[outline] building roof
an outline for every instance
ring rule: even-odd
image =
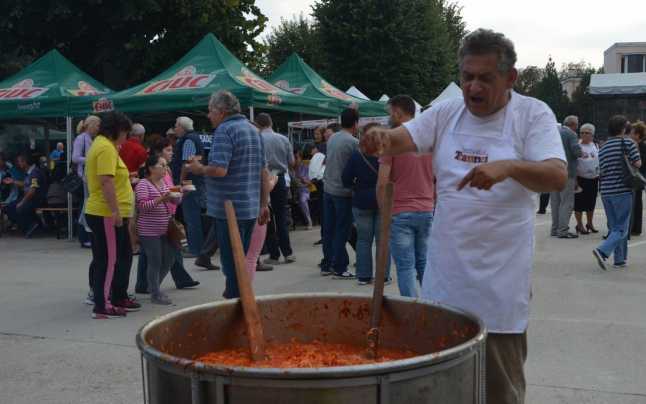
[[[619,47],[646,47],[646,42],[617,42],[619,43],[615,43],[609,47],[609,48],[604,51],[604,55],[609,52],[614,48]]]
[[[617,73],[613,74],[592,74],[589,89],[590,94],[595,95],[625,95],[646,94],[646,73]]]

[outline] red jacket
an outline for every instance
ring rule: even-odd
[[[138,139],[134,138],[129,138],[121,147],[119,152],[120,156],[124,162],[130,172],[138,172],[139,168],[145,163],[148,157],[148,153],[144,147],[141,144]]]

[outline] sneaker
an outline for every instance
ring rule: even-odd
[[[256,271],[258,272],[269,271],[273,271],[274,267],[273,266],[258,262],[256,267]]]
[[[85,304],[93,306],[94,304],[94,296],[92,291],[89,291],[84,301]]]
[[[128,299],[124,299],[114,302],[113,305],[114,307],[123,309],[126,311],[130,312],[137,311],[141,308],[141,304],[140,304],[133,299],[131,298],[126,298]]]
[[[345,272],[338,274],[340,273],[335,273],[333,277],[333,279],[337,279],[350,280],[355,279],[355,275],[348,271],[345,271]]]
[[[328,270],[321,270],[320,272],[321,276],[328,276],[333,275],[333,272]]]
[[[593,254],[596,259],[599,266],[603,271],[607,270],[606,262],[608,258],[604,256],[602,252],[597,249],[593,249]]]
[[[98,310],[100,311],[95,310],[93,311],[92,316],[93,319],[107,319],[112,318],[125,317],[127,312],[119,310],[114,307],[111,308],[107,308],[103,310]]]
[[[160,295],[154,296],[151,297],[151,302],[152,304],[165,305],[172,305],[172,301],[170,300],[168,296],[161,294]]]
[[[372,278],[359,278],[357,284],[361,286],[368,285],[372,284],[373,282]]]
[[[81,243],[81,248],[90,249],[91,249],[91,245],[92,246],[90,241],[86,241],[88,242]]]
[[[290,256],[285,257],[285,264],[290,264],[296,262],[296,257],[294,255],[290,255]]]
[[[627,262],[622,262],[618,263],[614,263],[613,266],[615,268],[619,269],[623,269],[627,268]]]
[[[263,261],[264,264],[271,265],[279,265],[281,264],[279,260],[278,259],[268,258]]]
[[[219,270],[220,268],[219,266],[212,264],[209,258],[203,257],[199,257],[195,260],[194,265],[196,266],[204,268],[207,270]]]

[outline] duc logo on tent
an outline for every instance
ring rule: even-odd
[[[92,85],[84,81],[78,81],[78,89],[68,89],[67,91],[74,96],[94,96],[103,94],[107,93],[104,91],[100,91],[92,86]]]
[[[337,89],[325,81],[321,81],[321,89],[327,94],[332,97],[345,101],[354,101],[354,98],[351,97],[345,93]]]
[[[34,87],[33,84],[34,84],[32,79],[25,79],[15,84],[10,88],[4,89],[0,89],[0,99],[8,100],[23,99],[32,99],[37,97],[45,93],[49,89],[47,88]]]
[[[243,85],[249,86],[261,92],[270,94],[274,94],[283,91],[272,85],[268,82],[260,78],[246,68],[242,68],[241,75],[235,78]]]
[[[179,90],[203,88],[207,86],[215,78],[216,74],[197,74],[195,66],[186,66],[169,79],[153,82],[136,94],[139,95],[147,95],[157,93]]]

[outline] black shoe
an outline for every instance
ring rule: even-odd
[[[193,265],[204,268],[207,270],[219,270],[220,268],[219,266],[215,265],[210,262],[210,259],[202,257],[198,257],[195,261]]]
[[[260,272],[265,271],[273,271],[274,267],[270,265],[258,262],[256,267],[256,271]]]
[[[569,233],[569,232],[563,235],[559,235],[558,238],[561,239],[575,239],[579,237],[577,234]]]
[[[546,211],[544,210],[541,210],[537,211],[537,214],[546,214]]]
[[[178,288],[176,289],[181,289],[192,288],[197,286],[201,283],[198,281],[192,280],[194,281],[190,281],[185,284],[175,286]]]
[[[322,243],[322,239],[319,240],[313,244],[314,246],[319,245],[323,244]]]
[[[135,291],[136,294],[149,294],[150,292],[148,290],[140,289],[136,288]]]

